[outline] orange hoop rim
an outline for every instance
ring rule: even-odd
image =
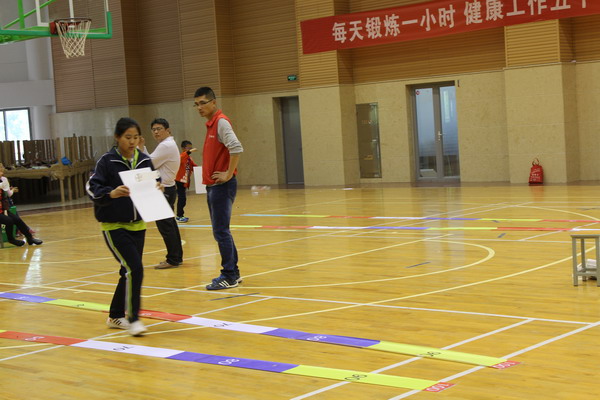
[[[78,25],[85,22],[90,22],[93,20],[88,17],[70,17],[68,18],[62,18],[56,19],[49,24],[50,32],[53,35],[58,35],[58,30],[57,25],[63,25],[61,24],[70,25]]]

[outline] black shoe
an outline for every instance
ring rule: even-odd
[[[207,291],[208,290],[220,290],[225,289],[234,288],[238,286],[238,282],[237,279],[231,280],[229,280],[222,275],[217,278],[213,279],[212,283],[206,286]]]
[[[32,237],[31,238],[27,238],[27,243],[30,245],[40,245],[44,242],[42,240]]]
[[[25,243],[24,241],[15,239],[10,240],[10,238],[8,241],[9,243],[19,247],[24,245]]]

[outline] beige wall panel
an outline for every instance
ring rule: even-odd
[[[294,0],[269,0],[258,3],[241,0],[230,0],[231,8],[231,22],[233,38],[236,93],[241,94],[267,92],[296,89],[298,85],[297,81],[287,81],[287,75],[298,73],[297,47]]]
[[[557,65],[510,69],[505,71],[507,122],[507,127],[509,150],[510,179],[511,183],[523,183],[527,182],[532,159],[538,157],[545,170],[545,182],[565,183],[570,178],[567,167],[567,159],[565,99],[563,84],[563,65]]]
[[[597,111],[600,110],[600,62],[590,62],[576,65],[576,72],[577,108],[579,140],[581,180],[600,180],[600,113]]]
[[[299,91],[303,151],[304,173],[305,184],[309,186],[332,185],[341,185],[346,183],[345,159],[343,139],[344,135],[343,123],[345,114],[342,114],[342,91],[340,87],[304,89]],[[358,153],[354,156],[358,159]]]
[[[232,118],[232,124],[237,135],[244,148],[244,152],[241,157],[238,172],[239,184],[244,185],[250,184],[265,185],[273,185],[278,183],[277,146],[276,130],[274,124],[275,120],[273,98],[272,94],[255,94],[251,96],[236,96],[235,101],[235,114],[226,114]]]
[[[504,92],[505,83],[503,72],[492,72],[490,73],[472,74],[456,77],[459,84],[456,89],[457,105],[460,166],[461,182],[500,182],[509,180],[509,161],[506,113],[506,104]]]
[[[130,115],[129,107],[113,107],[83,111],[55,113],[51,117],[51,122],[53,138],[71,137],[74,132],[78,136],[92,136],[93,157],[97,159],[104,153],[111,148],[114,143],[113,137],[115,124],[120,117]]]
[[[581,173],[579,142],[578,112],[576,68],[574,63],[563,64],[562,75],[564,115],[564,125],[567,177],[567,182],[576,181],[580,179]]]
[[[215,8],[213,0],[179,0],[179,14],[181,34],[181,49],[184,90],[183,97],[188,99],[192,98],[196,89],[202,86],[209,86],[218,93],[220,92],[219,77],[219,66],[217,46],[217,36],[215,20]]]
[[[359,183],[360,179],[359,154],[358,147],[356,112],[356,103],[354,85],[340,85],[340,94],[341,122],[341,140],[343,149],[344,185]]]
[[[575,51],[575,59],[580,62],[583,61],[600,60],[600,15],[590,15],[592,16],[578,17],[572,19],[573,34]]]
[[[507,67],[552,63],[560,61],[560,47],[559,20],[546,21],[517,25],[505,27],[506,53],[506,63]]]
[[[409,120],[409,104],[407,96],[406,82],[395,81],[391,82],[355,85],[356,99],[356,104],[371,103],[378,103],[380,144],[382,175],[382,179],[361,180],[361,182],[411,182],[411,170],[414,169],[412,159],[414,152],[412,145],[412,131]]]
[[[140,39],[145,104],[179,101],[183,98],[183,81],[180,24],[178,6],[172,2],[166,2],[159,0],[146,0],[138,3],[138,23]]]
[[[456,75],[442,78],[444,81],[453,80],[459,82],[457,89],[457,104],[459,139],[459,149],[461,168],[461,182],[496,182],[509,180],[508,153],[508,142],[506,130],[506,107],[504,93],[504,72],[491,72],[478,74]],[[408,87],[415,84],[434,83],[441,80],[429,78],[356,85],[356,103],[378,103],[382,165],[382,179],[364,179],[360,182],[410,182],[414,180],[414,131],[411,99],[408,95]]]
[[[447,74],[493,70],[501,70],[504,66],[504,40],[502,27],[482,31],[459,34],[438,38],[396,43],[392,44],[353,49],[354,82],[359,83]]]

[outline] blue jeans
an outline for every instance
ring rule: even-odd
[[[226,183],[212,186],[207,186],[207,200],[214,238],[217,242],[222,260],[221,261],[222,268],[220,273],[229,280],[237,279],[240,275],[238,267],[238,256],[236,247],[230,231],[230,223],[232,211],[232,207],[237,193],[237,181],[235,176]]]

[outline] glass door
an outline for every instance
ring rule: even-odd
[[[417,180],[431,180],[435,181],[456,180],[460,179],[456,101],[456,92],[454,83],[442,83],[411,87],[415,116],[415,134],[417,169]]]

